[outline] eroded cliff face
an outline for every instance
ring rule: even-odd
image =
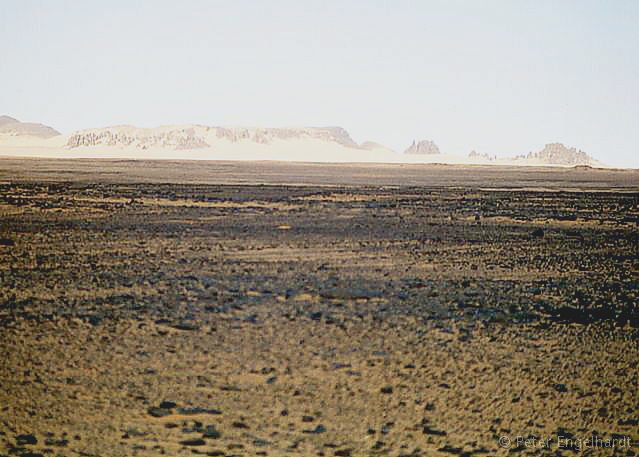
[[[195,128],[179,128],[162,131],[151,129],[136,129],[124,127],[110,127],[110,128],[86,130],[72,134],[67,141],[67,148],[99,146],[117,146],[124,147],[133,146],[142,149],[157,147],[175,149],[192,149],[205,148],[210,146],[206,141],[204,135],[198,133]]]
[[[438,147],[433,141],[429,140],[422,140],[418,142],[413,141],[413,143],[405,150],[405,154],[414,154],[433,155],[440,154],[440,151]]]
[[[573,147],[569,148],[561,143],[548,143],[541,151],[535,152],[531,152],[526,155],[522,155],[515,158],[518,160],[533,160],[554,165],[567,165],[571,166],[582,165],[598,165],[597,161],[591,157],[586,152],[577,149]]]
[[[234,143],[246,141],[261,144],[269,144],[275,140],[306,139],[311,139],[339,144],[346,147],[359,148],[345,129],[338,127],[310,128],[258,128],[193,126],[181,127],[163,127],[155,129],[140,129],[124,126],[93,129],[76,132],[69,137],[66,147],[70,148],[100,146],[109,146],[132,147],[144,149],[156,147],[174,149],[194,149],[211,147],[214,142],[222,140]]]

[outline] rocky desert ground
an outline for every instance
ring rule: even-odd
[[[277,164],[271,163],[32,160],[0,158],[0,455],[35,456],[502,456],[639,455],[639,172],[616,170],[486,167]]]

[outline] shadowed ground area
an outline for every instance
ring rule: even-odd
[[[639,451],[639,182],[637,172],[578,169],[537,169],[468,167],[161,162],[69,161],[0,159],[0,455],[39,456],[203,455],[220,456],[348,456],[637,455]],[[608,447],[583,441],[593,437],[616,444]]]

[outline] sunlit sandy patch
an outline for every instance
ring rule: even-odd
[[[617,226],[621,224],[613,221],[599,220],[587,220],[579,218],[572,220],[561,220],[553,218],[549,218],[528,220],[519,219],[505,216],[490,216],[481,218],[481,222],[489,222],[497,224],[514,224],[534,226],[565,227],[582,227],[595,228],[603,226]],[[474,221],[476,216],[470,216],[463,219],[467,221]]]
[[[330,194],[318,194],[298,197],[293,200],[304,201],[329,202],[358,202],[378,200],[389,200],[397,197],[394,195],[382,195],[370,194],[368,195],[347,193],[334,193]]]

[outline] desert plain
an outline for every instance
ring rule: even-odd
[[[639,171],[612,169],[466,166],[95,160],[68,160],[0,158],[0,456],[366,456],[639,455]]]

